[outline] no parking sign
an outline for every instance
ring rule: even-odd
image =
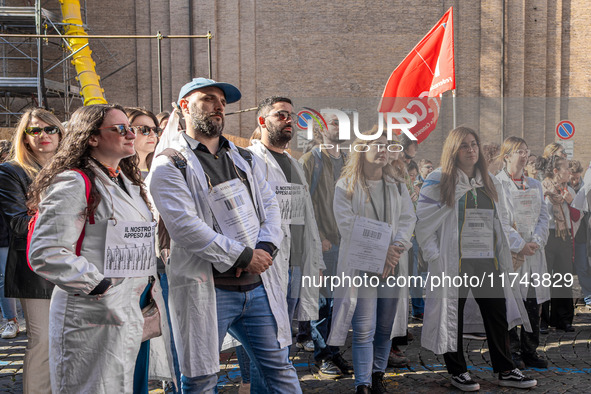
[[[557,124],[556,129],[556,133],[559,138],[564,140],[568,140],[574,136],[575,130],[574,124],[570,121],[566,120],[562,120]]]

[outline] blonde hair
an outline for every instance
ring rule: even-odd
[[[505,155],[509,155],[515,152],[523,144],[527,146],[527,144],[525,140],[519,137],[512,136],[505,139],[502,145],[498,158],[499,161],[502,161],[504,168],[506,165]]]
[[[11,156],[11,160],[15,161],[25,172],[29,178],[34,179],[41,167],[37,159],[35,154],[26,143],[26,135],[25,131],[33,119],[36,118],[46,123],[51,126],[55,126],[59,128],[59,141],[61,142],[64,129],[58,118],[52,113],[42,108],[30,108],[22,115],[16,128],[13,138]]]
[[[473,135],[479,147],[479,156],[475,167],[480,171],[484,185],[485,191],[494,201],[498,201],[498,195],[493,183],[488,173],[488,168],[486,159],[480,150],[480,141],[478,136],[475,131],[467,127],[461,126],[452,130],[445,140],[442,151],[441,164],[441,170],[440,193],[442,202],[453,208],[455,201],[455,190],[457,182],[457,168],[458,154],[460,150],[460,146],[465,138],[469,135]]]
[[[546,159],[550,158],[552,156],[556,155],[556,152],[560,150],[564,150],[564,148],[560,143],[554,142],[549,144],[545,147],[545,148],[543,152],[542,157]]]
[[[366,152],[358,152],[354,148],[342,171],[341,178],[346,180],[346,192],[347,198],[352,198],[356,186],[360,185],[366,192],[369,195],[367,182],[363,171],[365,160],[361,158],[364,157]],[[383,176],[389,176],[393,178],[396,178],[394,169],[389,162],[383,169]],[[370,145],[371,141],[364,140],[358,137],[351,145],[353,147],[360,145]],[[372,135],[376,133],[370,130],[362,133],[364,135]]]

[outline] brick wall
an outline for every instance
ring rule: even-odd
[[[299,106],[345,98],[359,107],[374,108],[391,72],[450,6],[454,6],[457,95],[456,105],[457,121],[480,131],[483,140],[499,142],[511,135],[524,136],[533,152],[540,152],[545,145],[555,140],[554,128],[560,119],[571,119],[576,125],[575,155],[586,164],[591,158],[587,108],[591,98],[591,54],[588,50],[588,37],[591,32],[591,5],[585,0],[483,0],[478,2],[454,0],[427,1],[377,0],[368,3],[351,0],[328,2],[261,0],[196,1],[174,0],[151,2],[147,0],[123,1],[88,2],[88,24],[96,34],[155,34],[159,29],[164,34],[212,33],[213,78],[237,84],[243,92],[243,100],[228,107],[228,112],[253,107],[267,95],[278,94],[293,97]],[[158,112],[159,105],[156,44],[153,40],[104,40],[90,43],[99,63],[97,67],[108,100],[126,105],[141,105]],[[169,110],[171,101],[176,100],[180,87],[192,77],[208,75],[207,39],[163,41],[163,87],[164,109]],[[445,93],[439,126],[419,149],[419,156],[439,160],[442,143],[453,124],[451,93]],[[228,116],[225,133],[247,138],[255,127],[255,113]],[[502,42],[503,22],[506,37]]]

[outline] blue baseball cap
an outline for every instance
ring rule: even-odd
[[[180,100],[192,92],[199,89],[212,86],[220,88],[224,93],[226,100],[227,104],[239,101],[241,97],[241,93],[238,88],[230,84],[221,82],[217,82],[213,80],[200,77],[201,78],[195,78],[191,81],[183,86],[180,91],[179,96],[177,103],[178,103],[180,107]]]

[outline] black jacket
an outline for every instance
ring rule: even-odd
[[[42,278],[32,271],[28,265],[26,257],[26,248],[29,218],[27,213],[26,202],[26,197],[31,181],[23,169],[15,161],[0,164],[0,210],[4,219],[8,226],[10,234],[9,248],[5,276],[5,296],[15,298],[27,298],[50,299],[54,285],[50,282]]]

